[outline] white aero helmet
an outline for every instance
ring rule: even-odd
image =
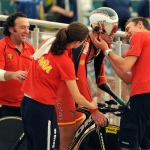
[[[92,29],[98,33],[104,33],[108,35],[109,35],[116,32],[118,27],[118,16],[116,12],[112,9],[108,7],[101,7],[96,9],[92,12],[92,13],[89,18],[91,27],[92,27]]]

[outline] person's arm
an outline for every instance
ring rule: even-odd
[[[114,52],[110,52],[109,54],[109,58],[114,64],[118,69],[125,73],[126,73],[131,70],[132,67],[136,61],[138,57],[134,56],[128,56],[124,58],[115,54]],[[105,54],[105,51],[104,52]]]
[[[102,51],[101,50],[99,54],[94,60],[94,67],[95,73],[96,83],[99,89],[100,85],[107,83],[107,78],[105,73],[105,69],[104,60],[105,57]]]
[[[131,83],[131,79],[132,73],[130,72],[123,72],[116,67],[113,62],[110,58],[109,56],[108,59],[113,68],[115,72],[122,81],[127,84],[127,85]]]
[[[2,70],[4,69],[0,69],[0,81],[5,81],[14,79],[15,80],[21,81],[25,80],[27,73],[26,71],[15,71],[17,72]]]
[[[114,64],[118,69],[125,73],[131,70],[132,67],[137,60],[139,58],[136,56],[128,56],[123,58],[123,57],[117,55],[112,51],[110,52],[109,53],[109,58]],[[102,36],[99,36],[100,42],[97,38],[97,36],[94,41],[98,47],[100,47],[103,52],[105,53],[105,51],[109,49],[108,44],[100,37]]]
[[[94,101],[90,102],[85,99],[80,93],[75,80],[67,80],[66,83],[69,90],[72,96],[76,103],[80,105],[81,106],[82,106],[92,109],[96,109],[97,107],[97,103]]]
[[[133,2],[129,1],[129,10],[131,14],[133,11],[132,3]]]
[[[74,13],[73,11],[67,11],[64,9],[58,6],[52,6],[50,11],[52,12],[56,12],[61,14],[62,15],[63,15],[67,17],[71,17],[69,18],[73,17]]]
[[[4,75],[6,72],[5,70],[0,69],[0,81],[6,81]]]
[[[94,101],[90,101],[92,102],[87,101],[80,93],[75,80],[73,81],[66,81],[67,86],[69,89],[69,90],[75,101],[77,103],[82,106],[84,106],[91,109],[96,109],[97,107],[97,103]],[[105,116],[103,115],[105,114],[103,114],[97,110],[97,112],[96,110],[93,114],[92,112],[92,117],[95,122],[97,125],[106,126],[107,124],[107,120]]]

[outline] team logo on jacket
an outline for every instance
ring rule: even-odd
[[[85,63],[85,60],[81,60],[80,63],[82,65],[86,64]]]
[[[6,55],[7,59],[12,59],[13,58],[13,54],[9,53]]]
[[[134,46],[130,46],[129,49],[130,50],[134,50],[136,48]]]

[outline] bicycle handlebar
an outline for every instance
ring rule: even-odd
[[[99,87],[100,89],[106,92],[112,96],[120,105],[125,105],[125,102],[114,93],[112,91],[109,86],[105,83],[103,85],[102,83]]]
[[[121,106],[120,104],[117,108],[112,108],[111,105],[117,105],[117,103],[113,100],[109,100],[109,101],[104,102],[106,103],[98,103],[98,110],[104,114],[109,113],[111,113],[117,116],[120,116],[121,115],[123,110],[125,106],[126,105]],[[89,114],[90,116],[90,113],[88,109],[84,107],[79,107],[78,106],[77,111],[84,113],[86,114],[84,115],[88,115]],[[107,103],[107,107],[106,105]]]
[[[103,106],[105,107],[101,106],[100,105],[102,104],[98,104],[98,110],[104,114],[108,113],[112,113],[117,116],[120,116],[121,115],[123,110],[125,106],[119,106],[118,108],[114,108],[107,106],[109,107]],[[105,105],[105,104],[104,103],[104,105]],[[117,112],[118,112],[118,113],[117,114]]]

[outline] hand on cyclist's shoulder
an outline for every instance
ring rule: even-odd
[[[103,126],[107,126],[108,122],[107,119],[104,114],[98,111],[97,111],[93,113],[92,116],[93,119],[96,124],[96,125]]]
[[[93,101],[90,102],[90,107],[88,108],[93,109],[99,108],[98,107],[97,102],[93,100]]]

